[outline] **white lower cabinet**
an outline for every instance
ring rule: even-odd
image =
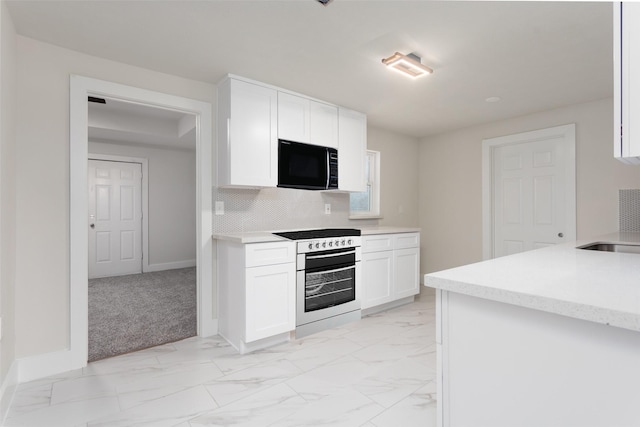
[[[296,278],[295,255],[295,242],[287,242],[241,244],[232,242],[220,241],[218,247],[219,333],[241,353],[245,353],[289,339],[289,333],[295,329],[295,284]]]
[[[392,301],[393,265],[393,250],[379,252],[363,253],[361,262],[363,275],[362,286],[362,295],[361,308],[366,309]]]
[[[419,293],[419,266],[420,262],[419,247],[414,248],[402,249],[394,250],[394,299],[398,299],[413,296]]]
[[[419,272],[420,252],[419,233],[398,233],[392,234],[366,235],[362,237],[362,296],[361,305],[363,310],[395,302],[404,298],[410,298],[419,293]]]

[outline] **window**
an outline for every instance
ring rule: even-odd
[[[363,218],[380,217],[380,211],[379,197],[380,189],[380,152],[368,150],[366,158],[365,171],[367,183],[367,187],[366,191],[353,193],[350,194],[350,204],[351,218]]]

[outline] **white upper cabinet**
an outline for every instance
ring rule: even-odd
[[[365,172],[365,168],[367,144],[367,126],[366,115],[358,112],[340,107],[338,115],[338,159],[338,175],[339,189],[344,191],[355,192],[366,191],[367,186]]]
[[[305,97],[294,95],[284,92],[278,92],[278,138],[281,139],[330,147],[338,149],[338,107],[316,101]]]
[[[628,2],[614,3],[614,156],[625,163],[640,164],[640,25],[640,3]]]
[[[338,149],[338,107],[312,100],[310,100],[310,143]]]
[[[289,92],[284,89],[229,74],[218,86],[217,131],[217,186],[222,187],[276,187],[278,179],[278,139],[307,143],[338,149],[339,175],[339,190],[356,192],[366,190],[365,173],[366,151],[366,115],[327,103]]]
[[[222,187],[275,187],[277,183],[277,149],[278,145],[277,126],[277,90],[233,78],[227,78],[218,85],[218,185]]]
[[[278,92],[278,138],[291,141],[310,143],[310,116],[309,99],[282,92]]]

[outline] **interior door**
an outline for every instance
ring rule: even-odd
[[[544,130],[509,136],[501,140],[502,144],[494,146],[492,160],[493,168],[492,172],[493,192],[492,202],[493,220],[493,256],[497,257],[539,248],[575,239],[575,155],[573,126],[569,131],[559,131],[555,129]]]
[[[141,197],[142,165],[138,163],[128,163],[111,161],[89,160],[88,171],[89,203],[89,278],[104,277],[142,273],[142,218]]]

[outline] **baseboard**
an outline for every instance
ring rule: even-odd
[[[11,365],[9,370],[0,387],[0,425],[5,425],[6,418],[18,385],[19,383],[19,374],[18,365],[15,360]]]
[[[150,264],[146,266],[144,272],[153,272],[184,268],[195,267],[196,265],[196,260],[195,259],[191,260],[187,260],[166,263]]]
[[[219,333],[218,327],[219,323],[218,324],[218,319],[211,319],[211,320],[202,325],[200,325],[199,336],[203,337],[208,337],[216,335]]]
[[[69,350],[62,351],[53,352],[22,358],[17,360],[18,364],[18,378],[20,383],[26,382],[77,369],[83,366],[75,366],[73,362],[72,352]]]
[[[411,303],[415,301],[415,296],[410,296],[376,306],[365,309],[362,310],[362,317],[363,317],[381,312],[404,305]]]

